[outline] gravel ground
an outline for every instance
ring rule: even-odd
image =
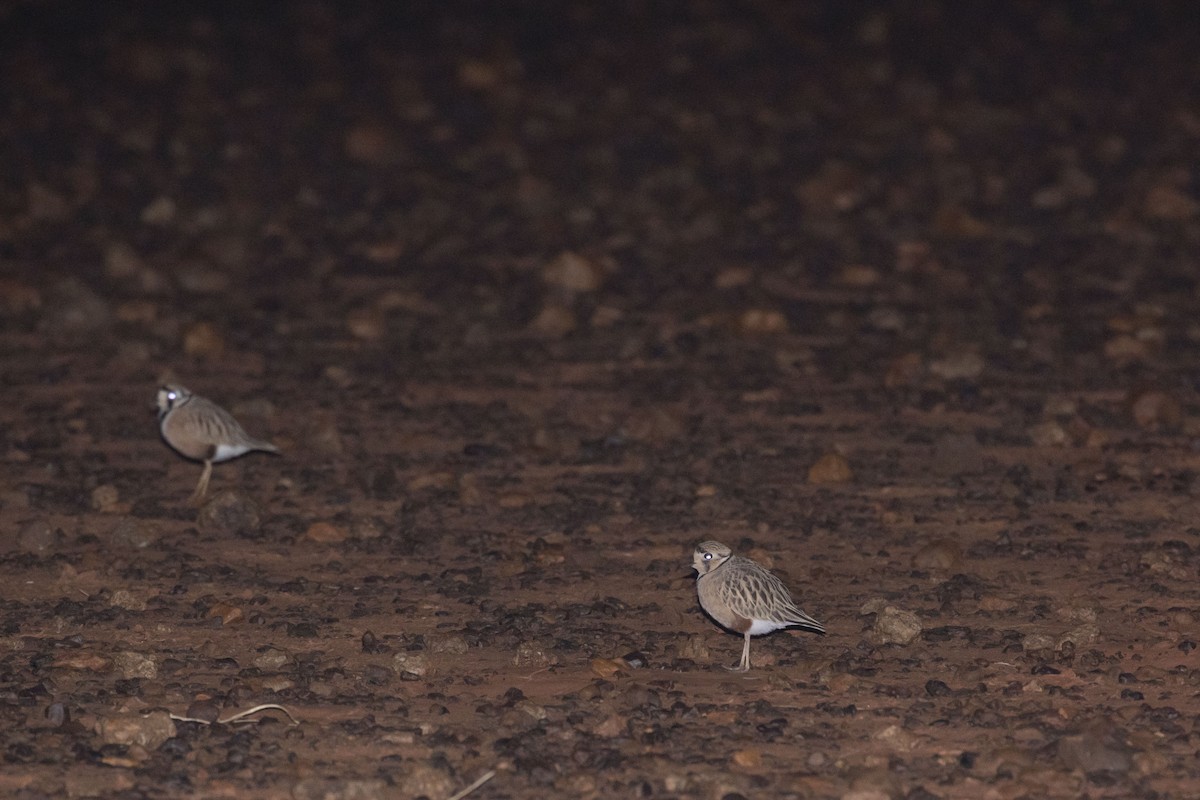
[[[313,2],[248,6],[0,2],[0,657],[0,795],[24,799],[71,797],[453,798],[473,798],[1178,798],[1195,797],[1200,773],[1198,345],[1200,34],[1183,3]],[[696,598],[690,551],[711,538],[775,570],[829,633],[781,632],[753,640],[754,670],[733,674],[742,641],[703,616]],[[206,504],[186,502],[201,470],[159,441],[153,403],[161,382],[178,381],[221,404],[283,451],[217,464]]]

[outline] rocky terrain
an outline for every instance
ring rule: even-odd
[[[305,3],[247,6],[0,2],[0,602],[0,796],[15,797],[477,798],[1188,798],[1200,779],[1198,318],[1197,33],[1182,4],[730,2]],[[780,574],[829,633],[781,632],[754,640],[752,672],[732,674],[742,643],[700,613],[690,566],[694,544],[716,538]],[[171,379],[215,400],[284,452],[217,464],[206,504],[186,503],[201,470],[159,441],[155,389]]]

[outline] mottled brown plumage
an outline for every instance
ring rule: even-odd
[[[167,444],[186,458],[204,462],[204,468],[191,500],[198,503],[207,492],[213,464],[232,459],[252,451],[279,452],[273,444],[251,437],[230,413],[206,398],[194,394],[181,385],[165,385],[158,390],[157,401],[160,433]]]
[[[782,581],[768,570],[750,559],[732,555],[730,548],[719,542],[707,541],[696,546],[692,565],[697,572],[697,592],[700,603],[705,612],[723,627],[743,635],[744,645],[741,660],[734,671],[748,671],[750,667],[749,649],[751,637],[790,627],[797,627],[824,634],[825,627],[801,610]]]

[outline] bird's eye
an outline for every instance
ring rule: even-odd
[[[173,391],[167,393],[167,398],[169,401],[173,401],[177,399],[177,393]]]
[[[703,555],[703,559],[707,561],[712,559],[712,553],[705,552]]]

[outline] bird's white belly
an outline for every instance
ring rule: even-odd
[[[235,445],[221,444],[216,447],[215,453],[212,459],[215,462],[220,462],[241,456],[253,449],[243,445]]]
[[[751,635],[763,635],[787,626],[773,622],[754,619],[748,631]]]

